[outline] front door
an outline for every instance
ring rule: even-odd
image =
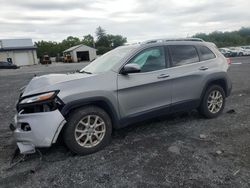
[[[163,109],[166,111],[171,104],[171,82],[170,78],[168,74],[168,56],[163,47],[151,47],[140,52],[131,59],[128,63],[133,63],[138,64],[141,68],[141,73],[133,73],[126,75],[118,74],[118,95],[119,107],[121,118],[137,117],[138,116],[144,114],[144,115],[151,112],[155,112],[157,110]]]

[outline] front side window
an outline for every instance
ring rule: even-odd
[[[154,48],[147,49],[141,52],[132,59],[129,63],[132,63],[137,64],[140,66],[141,70],[141,72],[147,72],[159,70],[167,68],[166,67],[164,51],[164,48],[162,47],[152,47]]]
[[[206,61],[204,60],[214,59],[216,57],[214,53],[208,48],[204,46],[200,46],[199,49],[201,57],[201,60]]]
[[[173,45],[169,46],[169,47],[172,59],[173,66],[180,66],[197,62],[199,62],[199,57],[196,50],[194,46],[188,45]]]

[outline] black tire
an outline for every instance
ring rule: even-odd
[[[74,111],[70,114],[68,120],[67,118],[67,123],[63,132],[63,138],[66,145],[72,152],[81,155],[85,155],[93,153],[98,151],[102,149],[107,145],[108,145],[111,139],[112,127],[112,123],[110,118],[108,114],[102,109],[98,107],[94,106],[88,106],[81,108]],[[92,147],[88,148],[81,146],[77,141],[75,136],[75,132],[76,128],[81,120],[85,117],[90,115],[97,116],[98,116],[103,120],[105,128],[105,132],[103,137],[101,141],[96,145]]]
[[[225,92],[223,88],[221,86],[217,85],[213,85],[209,87],[208,87],[203,97],[200,105],[198,109],[201,115],[202,115],[207,118],[215,118],[219,116],[222,112],[224,108],[225,104]],[[222,96],[222,105],[219,110],[218,112],[213,113],[209,110],[208,105],[208,99],[210,95],[213,91],[218,91]]]
[[[240,51],[239,56],[243,56],[243,53],[241,52]]]

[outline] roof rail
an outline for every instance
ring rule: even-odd
[[[199,38],[177,38],[175,39],[157,39],[149,40],[142,42],[142,44],[146,44],[155,43],[163,42],[176,41],[191,41],[204,42],[204,40]]]

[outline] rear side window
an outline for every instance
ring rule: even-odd
[[[199,57],[197,51],[195,47],[190,45],[173,45],[169,46],[169,47],[172,59],[173,66],[179,66],[194,63],[199,62]]]
[[[208,48],[204,46],[199,46],[200,56],[201,60],[203,61],[211,59],[214,59],[216,57],[214,53]]]

